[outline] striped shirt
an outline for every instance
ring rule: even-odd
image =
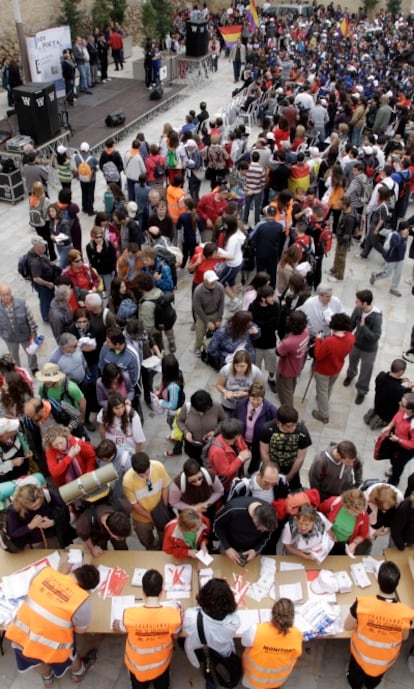
[[[244,178],[244,188],[247,193],[253,194],[260,193],[264,189],[265,183],[265,173],[263,169],[259,163],[252,162],[249,167]]]

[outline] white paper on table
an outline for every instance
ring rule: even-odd
[[[206,551],[202,550],[198,550],[196,554],[197,559],[205,565],[207,566],[213,562],[213,557]]]
[[[336,594],[334,593],[330,593],[316,594],[312,589],[310,585],[311,582],[307,582],[308,588],[308,599],[326,601],[324,602],[331,603],[336,603]]]
[[[77,548],[71,548],[73,549],[69,549],[67,557],[67,562],[73,566],[73,568],[74,568],[82,566],[83,558],[83,551]]]
[[[189,564],[180,564],[176,565],[170,564],[164,565],[164,590],[167,592],[176,592],[191,591],[192,579],[192,566]]]
[[[281,598],[287,598],[294,602],[302,600],[303,596],[302,587],[300,582],[294,582],[296,583],[283,584],[279,585],[279,593]]]
[[[161,371],[161,360],[155,355],[154,355],[142,360],[141,365],[141,366],[147,369],[151,369],[159,371]]]
[[[188,591],[170,591],[166,592],[166,594],[167,599],[172,600],[172,599],[176,600],[185,599],[189,599],[192,592]]]
[[[338,593],[348,593],[352,591],[352,581],[350,577],[347,572],[343,570],[343,571],[334,572],[335,579],[338,584]],[[351,565],[351,571],[353,566]],[[370,583],[368,580],[368,586]]]
[[[111,608],[110,627],[111,631],[113,627],[113,622],[116,620],[122,621],[123,617],[124,610],[130,607],[134,607],[135,603],[135,597],[132,595],[125,595],[123,596],[113,596],[111,599]]]
[[[374,558],[371,556],[367,556],[362,559],[362,563],[366,572],[371,573],[377,576],[379,568],[384,561],[384,560],[379,561]]]
[[[276,601],[277,598],[276,593],[276,587],[274,583],[269,591],[268,595],[271,599]]]
[[[274,573],[276,570],[276,561],[271,559],[270,557],[262,556],[260,562],[260,564],[261,574],[268,570],[272,571]]]
[[[271,620],[272,615],[272,611],[269,607],[265,609],[260,609],[259,612],[260,623],[270,622]]]
[[[259,610],[255,609],[251,610],[240,610],[240,609],[236,611],[240,620],[240,624],[237,630],[236,634],[241,635],[244,631],[248,629],[255,624],[258,624],[260,621]]]
[[[305,568],[303,564],[290,562],[286,561],[282,561],[280,564],[280,571],[289,571],[304,570]]]
[[[33,576],[37,574],[37,570],[35,566],[31,566],[30,568],[19,573],[15,573],[8,576],[4,576],[2,580],[3,584],[2,586],[3,594],[6,599],[11,599],[20,598],[26,596],[28,592],[31,580],[32,580]]]
[[[352,579],[355,585],[362,588],[366,588],[370,586],[371,582],[362,563],[355,563],[350,566]]]
[[[142,578],[145,573],[147,570],[144,568],[135,568],[133,574],[131,581],[131,585],[141,587],[142,585]]]

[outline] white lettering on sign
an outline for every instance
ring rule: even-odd
[[[44,106],[44,97],[40,97],[42,98],[36,98],[36,102],[38,107],[40,108]]]
[[[30,97],[24,97],[23,95],[22,100],[23,104],[26,106],[30,106]]]

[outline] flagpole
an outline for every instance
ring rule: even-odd
[[[17,36],[21,55],[21,63],[23,72],[24,80],[26,83],[31,81],[31,75],[29,62],[27,48],[22,19],[19,0],[12,0],[13,10],[16,27]]]

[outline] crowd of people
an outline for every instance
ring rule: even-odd
[[[366,554],[383,535],[399,550],[414,544],[414,474],[402,492],[397,486],[414,452],[414,383],[406,375],[406,362],[414,363],[414,328],[409,349],[375,377],[375,398],[363,421],[381,432],[374,451],[391,462],[386,481],[367,482],[357,443],[345,438],[314,456],[306,475],[303,467],[312,439],[295,406],[295,389],[308,360],[317,391],[313,419],[329,425],[336,382],[348,358],[343,386],[356,385],[355,404],[363,405],[369,392],[383,327],[383,313],[375,293],[376,281],[391,276],[390,298],[401,298],[400,284],[412,219],[405,217],[414,183],[414,152],[412,136],[412,21],[379,12],[374,21],[315,3],[310,17],[276,17],[259,10],[259,24],[253,28],[244,5],[212,17],[206,5],[192,8],[191,19],[207,18],[212,42],[222,44],[219,26],[242,24],[240,40],[216,54],[232,61],[237,88],[229,112],[237,112],[237,124],[209,114],[207,101],[189,112],[179,130],[166,123],[158,142],[148,142],[140,131],[123,157],[111,137],[98,157],[84,140],[73,160],[64,146],[57,147],[56,162],[61,187],[56,203],[50,200],[47,173],[32,150],[26,150],[23,172],[28,190],[32,248],[19,261],[19,273],[30,281],[39,298],[41,319],[49,325],[57,345],[46,363],[39,365],[36,352],[39,327],[27,302],[10,285],[0,284],[0,334],[10,353],[0,358],[0,485],[17,482],[7,510],[3,541],[8,548],[66,546],[78,538],[96,559],[109,547],[125,551],[132,527],[143,549],[162,550],[179,560],[195,558],[198,550],[224,553],[235,566],[243,566],[260,554],[284,553],[317,561],[329,554]],[[203,633],[209,646],[229,659],[235,651],[234,636],[239,624],[233,593],[225,581],[214,578],[200,590],[197,609],[160,608],[162,576],[150,569],[143,578],[144,606],[127,610],[113,628],[128,635],[125,659],[135,689],[154,683],[155,689],[167,689],[173,640],[183,626],[187,658],[198,668]],[[70,574],[46,570],[33,580],[28,597],[6,635],[14,642],[19,670],[35,667],[47,689],[68,669],[77,683],[96,660],[94,653],[81,661],[73,649],[73,632],[86,630],[89,620],[88,591],[96,586],[96,568],[87,566]],[[395,601],[399,570],[387,562],[379,570],[377,599],[358,597],[344,626],[353,632],[348,681],[352,689],[376,686],[396,658],[414,612]],[[302,634],[294,626],[293,603],[283,598],[274,604],[270,620],[243,633],[243,684],[250,689],[283,685],[301,653]],[[212,366],[217,372],[212,391],[185,381],[176,346],[177,315],[173,301],[185,271],[192,273],[191,296],[195,367]],[[57,608],[73,631],[56,633],[54,620],[45,641],[33,641],[27,630],[31,604],[41,607],[43,583],[70,591],[70,605]],[[180,471],[172,477],[165,463],[146,453],[145,408],[166,418],[170,446],[164,457],[184,457]],[[58,490],[85,474],[112,463],[118,475],[98,498],[74,499],[67,507]],[[384,269],[367,274],[365,287],[356,291],[354,304],[345,304],[334,294],[335,284],[345,279],[349,262],[368,261],[373,248],[384,257]],[[80,209],[72,200],[71,186],[80,183],[83,213],[94,219],[88,243],[83,242]],[[380,647],[368,620],[379,606],[391,637]],[[73,53],[87,93],[89,84],[83,41],[77,38]],[[148,42],[146,84],[153,84],[159,49]],[[104,212],[94,211],[97,174],[105,176]],[[241,114],[254,109],[261,126],[254,142]],[[136,638],[150,624],[158,628],[156,648]],[[61,638],[65,651],[43,653],[49,638]],[[335,258],[325,279],[323,261],[331,251]],[[28,372],[21,364],[21,349],[28,349]],[[176,13],[175,28],[180,36],[184,14]]]

